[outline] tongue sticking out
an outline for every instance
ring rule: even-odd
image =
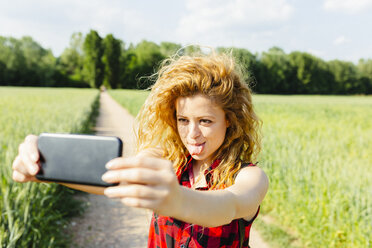
[[[204,143],[200,145],[190,145],[189,147],[189,151],[191,155],[197,155],[201,153],[204,147]]]

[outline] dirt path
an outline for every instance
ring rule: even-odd
[[[71,224],[74,237],[74,247],[95,248],[124,248],[128,247],[132,248],[142,248],[147,246],[148,229],[150,218],[150,212],[146,210],[131,208],[125,206],[118,200],[110,199],[104,196],[89,194],[82,197],[89,203],[89,207],[83,217],[73,220]],[[134,118],[106,93],[101,93],[100,106],[100,110],[96,125],[96,135],[117,136],[121,138],[124,144],[124,150],[123,155],[128,156],[133,155],[134,151],[133,146],[134,138],[132,126]]]
[[[89,206],[84,216],[73,220],[71,224],[71,230],[74,235],[74,247],[83,247],[91,248],[95,247],[124,248],[128,247],[133,248],[141,248],[147,246],[147,241],[148,229],[150,218],[150,212],[146,210],[129,208],[119,202],[121,201],[109,199],[104,196],[99,196],[90,194],[82,197],[88,202]],[[100,112],[95,129],[97,135],[118,136],[124,141],[124,156],[131,156],[134,152],[133,117],[110,97],[107,93],[101,93],[100,103]],[[270,248],[261,239],[258,232],[252,228],[251,235],[250,246],[253,248]]]

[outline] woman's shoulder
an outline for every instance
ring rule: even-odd
[[[264,170],[254,164],[250,163],[244,163],[246,164],[242,164],[241,168],[238,173],[236,177],[235,182],[249,182],[253,183],[254,182],[261,185],[262,186],[267,187],[269,182],[268,178]]]

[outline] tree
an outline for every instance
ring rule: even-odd
[[[179,54],[182,55],[191,55],[198,54],[202,53],[202,51],[200,47],[201,46],[195,45],[188,45],[186,46],[181,49]]]
[[[104,75],[103,84],[108,88],[118,88],[120,79],[120,68],[121,46],[121,41],[114,38],[113,34],[108,34],[103,41],[103,54],[102,61],[104,65]]]
[[[372,59],[367,59],[369,60],[360,59],[358,65],[358,69],[360,81],[360,85],[365,89],[364,93],[367,94],[372,94]]]
[[[136,58],[136,63],[133,67],[136,77],[139,76],[145,78],[153,74],[157,70],[160,63],[164,58],[160,51],[160,47],[155,43],[143,40],[135,47],[134,51]],[[152,83],[148,81],[141,81],[137,87],[143,89],[148,87]]]
[[[120,84],[121,88],[132,89],[138,88],[137,87],[137,83],[136,78],[138,73],[137,72],[137,64],[138,64],[137,60],[138,60],[134,50],[134,47],[131,43],[129,47],[127,50],[123,48],[122,49],[120,60],[121,69]]]
[[[8,85],[20,85],[18,86],[24,85],[24,81],[27,76],[27,68],[26,64],[25,57],[21,48],[21,42],[15,38],[9,37],[10,38],[5,37],[1,37],[0,42],[0,59],[6,66],[7,70],[5,76]]]
[[[231,54],[241,68],[243,73],[244,79],[248,82],[253,83],[252,87],[254,87],[256,82],[256,76],[258,72],[258,62],[256,56],[246,49],[242,48],[237,48],[231,47],[227,48],[223,47],[218,47],[217,50],[220,53],[224,53]]]
[[[357,66],[359,75],[360,81],[361,86],[365,89],[364,93],[368,94],[372,94],[372,59],[367,59],[369,60],[360,59]]]
[[[55,82],[54,75],[56,71],[56,61],[51,51],[47,50],[42,47],[30,37],[27,36],[20,39],[0,37],[0,60],[5,66],[5,71],[2,76],[4,83],[2,84],[21,86],[54,86]]]
[[[352,63],[338,60],[333,60],[328,62],[330,70],[334,76],[336,85],[337,85],[336,89],[336,93],[339,94],[349,94],[360,93],[358,89],[358,75],[356,66]]]
[[[0,62],[0,85],[8,85],[7,72],[7,68],[5,63],[1,61]]]
[[[86,35],[83,45],[84,56],[84,60],[83,69],[86,80],[93,88],[98,88],[102,85],[103,81],[104,71],[104,65],[102,61],[103,50],[102,47],[102,39],[96,31],[92,30]]]
[[[170,42],[161,42],[160,45],[160,50],[161,54],[165,57],[169,57],[179,52],[182,47],[180,44],[178,44]]]
[[[360,59],[357,66],[359,73],[361,77],[366,77],[372,80],[372,59],[364,60],[366,59]]]
[[[277,47],[272,47],[274,48],[270,48],[268,52],[263,52],[259,58],[259,65],[257,71],[257,91],[261,93],[284,94],[292,93],[296,90],[294,85],[292,83],[291,77],[293,69],[291,65],[288,57],[282,49]]]
[[[81,32],[77,33],[73,33],[70,39],[69,47],[66,48],[61,55],[58,61],[59,71],[60,69],[61,73],[67,77],[70,82],[80,84],[84,82],[83,71],[83,61],[84,63],[83,54],[83,44],[84,40]]]
[[[334,80],[333,76],[329,71],[329,65],[322,60],[308,53],[296,51],[289,54],[289,58],[290,64],[293,70],[293,74],[288,78],[291,78],[290,82],[295,86],[293,93],[306,94],[322,94],[331,93],[331,88],[332,90]]]

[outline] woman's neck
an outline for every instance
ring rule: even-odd
[[[192,183],[192,188],[205,187],[207,184],[204,174],[204,172],[211,164],[211,162],[207,162],[198,160],[194,160],[192,169],[193,171],[193,179],[194,181]]]
[[[198,160],[193,160],[193,166],[194,170],[200,171],[204,171],[209,168],[210,165],[211,167],[212,161]]]

